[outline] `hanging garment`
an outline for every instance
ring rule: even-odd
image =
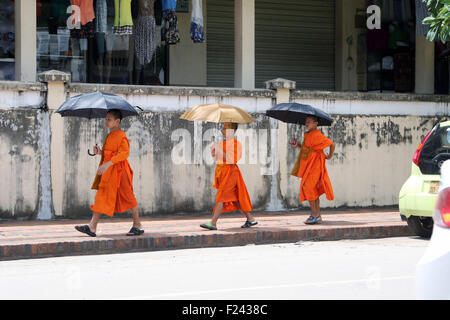
[[[96,3],[96,8],[95,13],[96,17],[95,22],[95,31],[99,33],[106,33],[107,31],[107,0],[97,0]]]
[[[156,27],[155,18],[152,16],[139,16],[135,28],[135,53],[138,60],[141,65],[147,64],[151,62],[156,47],[155,42]]]
[[[131,0],[115,0],[115,18],[113,30],[113,33],[117,35],[129,35],[133,34],[133,23],[131,5]]]
[[[93,20],[95,17],[94,9],[93,4],[93,0],[70,0],[71,5],[74,6],[78,6],[80,9],[80,17],[81,25],[85,25],[89,22]],[[75,12],[73,8],[72,9],[73,14]]]
[[[194,43],[200,43],[204,42],[204,30],[203,17],[202,4],[202,0],[192,0],[192,8],[191,23],[191,27],[190,31],[191,37]]]
[[[94,38],[95,32],[95,26],[93,21],[91,21],[86,24],[82,25],[80,29],[76,28],[70,30],[70,37],[80,39],[90,39]]]
[[[170,45],[178,43],[180,40],[178,28],[178,22],[176,14],[174,10],[167,10],[163,12],[162,24],[161,27],[161,41],[166,43]]]
[[[94,20],[95,16],[93,4],[93,0],[70,0],[71,6],[78,6],[80,9],[80,21],[75,21],[71,22],[76,26],[78,22],[81,23],[76,27],[70,30],[70,36],[73,38],[83,39],[94,38],[94,28],[95,28],[93,20]],[[76,13],[72,7],[72,14]]]
[[[162,9],[163,11],[170,10],[175,10],[177,5],[177,0],[162,0]]]

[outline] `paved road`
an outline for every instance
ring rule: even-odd
[[[0,299],[283,299],[415,299],[415,267],[426,248],[428,241],[413,237],[366,240],[353,240],[310,242],[287,244],[218,248],[194,249],[139,253],[51,258],[0,262]]]

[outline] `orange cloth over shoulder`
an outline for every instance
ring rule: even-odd
[[[92,187],[92,189],[98,189],[95,199],[94,205],[91,205],[91,210],[95,212],[105,214],[109,216],[113,216],[115,212],[123,212],[128,210],[137,206],[137,202],[133,191],[132,182],[133,172],[129,164],[127,159],[129,155],[129,142],[125,133],[121,130],[112,131],[106,138],[102,150],[102,158],[100,164],[101,165],[110,161],[113,163],[101,176],[97,175]]]
[[[300,201],[310,201],[318,199],[321,195],[325,193],[328,200],[333,200],[334,196],[331,182],[328,175],[325,163],[326,159],[323,150],[333,144],[333,141],[329,139],[317,129],[305,133],[304,140],[297,160],[297,164],[291,173],[293,175],[301,178],[300,191]]]
[[[239,210],[239,207],[233,202],[238,202],[243,212],[252,212],[252,207],[251,202],[240,170],[236,163],[239,161],[242,156],[242,147],[240,142],[235,139],[229,139],[222,142],[220,146],[222,151],[230,161],[228,163],[226,158],[220,155],[216,152],[215,160],[217,161],[215,172],[214,183],[212,187],[218,189],[216,197],[216,202],[213,213],[216,207],[219,202],[223,202],[223,208],[222,213]]]

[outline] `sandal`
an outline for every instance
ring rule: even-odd
[[[211,230],[217,230],[217,227],[213,226],[210,222],[206,222],[208,223],[202,224],[201,223],[200,227]]]
[[[317,217],[310,216],[304,223],[310,225],[317,224],[321,224],[322,222],[321,216]]]
[[[136,228],[137,227],[132,227],[128,233],[125,235],[130,236],[138,236],[144,233],[144,230]]]
[[[251,222],[247,220],[244,225],[241,226],[241,228],[248,228],[254,226],[258,224],[258,222],[256,221]]]
[[[75,229],[80,232],[83,233],[84,233],[92,237],[96,237],[96,233],[92,232],[90,229],[88,225],[85,225],[81,226],[75,226]]]

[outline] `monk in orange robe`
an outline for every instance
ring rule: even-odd
[[[250,213],[253,209],[251,203],[242,175],[239,168],[236,164],[242,156],[242,146],[240,142],[233,137],[237,128],[237,123],[225,123],[222,132],[225,139],[221,142],[211,147],[211,156],[215,159],[216,163],[214,182],[212,187],[217,189],[216,202],[213,211],[213,216],[212,221],[199,226],[211,230],[217,230],[216,224],[221,214],[221,213],[239,210],[247,219],[242,228],[247,228],[257,224],[256,220]]]
[[[311,209],[311,216],[304,222],[307,224],[317,224],[322,222],[320,214],[320,196],[325,193],[327,200],[334,200],[333,189],[326,169],[325,160],[331,159],[334,153],[335,147],[335,143],[329,139],[317,129],[318,121],[316,117],[310,116],[306,118],[306,131],[303,142],[300,146],[296,139],[291,140],[290,144],[301,149],[294,167],[291,174],[297,177],[301,178],[300,191],[300,201],[309,201]],[[330,146],[330,151],[326,156],[323,150]]]
[[[144,232],[139,218],[138,205],[133,191],[132,182],[133,172],[127,160],[130,151],[129,142],[125,133],[119,127],[122,116],[120,110],[111,110],[107,112],[105,123],[110,132],[106,138],[102,149],[94,146],[94,153],[102,156],[95,180],[92,186],[92,189],[98,190],[95,199],[95,204],[90,206],[93,212],[93,216],[89,225],[81,226],[76,226],[75,229],[91,236],[96,236],[96,231],[98,222],[102,214],[112,217],[115,212],[123,212],[131,209],[133,220],[133,225],[128,234],[129,236],[142,234]]]

